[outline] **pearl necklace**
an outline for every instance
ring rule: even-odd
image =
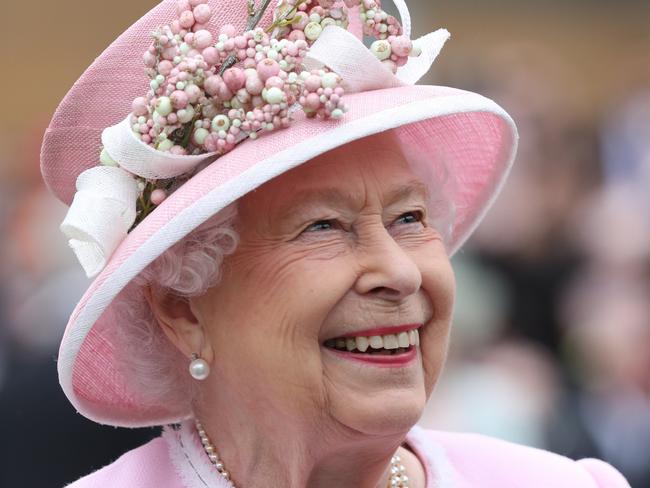
[[[195,420],[195,425],[204,449],[210,461],[216,468],[219,473],[235,488],[234,484],[230,478],[230,473],[225,468],[224,464],[220,459],[213,444],[211,442],[206,432],[201,423],[197,420]]]
[[[388,486],[388,488],[409,488],[409,479],[406,473],[406,469],[401,460],[400,456],[396,454],[391,458],[391,463],[390,476]]]
[[[202,424],[197,420],[195,420],[195,425],[205,451],[209,459],[223,477],[230,482],[231,486],[235,488],[234,484],[230,478],[230,474],[225,468],[223,461],[221,461]],[[406,469],[398,455],[394,455],[391,459],[390,477],[388,484],[388,488],[409,488],[409,480],[406,474]]]

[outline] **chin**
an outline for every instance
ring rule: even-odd
[[[426,393],[423,387],[415,389],[388,391],[382,394],[346,400],[348,403],[338,417],[339,421],[353,430],[370,435],[381,435],[404,434],[421,418],[426,402]]]

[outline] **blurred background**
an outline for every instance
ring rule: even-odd
[[[475,235],[453,261],[458,277],[458,297],[449,360],[420,424],[434,429],[478,432],[576,457],[604,458],[624,473],[634,488],[650,487],[650,5],[649,1],[410,0],[414,38],[445,26],[453,35],[424,82],[480,91],[505,107],[518,123],[521,139],[518,159],[505,190]],[[0,486],[59,487],[112,461],[122,453],[158,434],[155,429],[131,430],[100,427],[76,414],[59,389],[56,374],[57,347],[68,317],[88,283],[58,228],[67,208],[50,195],[39,177],[39,150],[42,134],[59,100],[92,60],[122,31],[158,2],[152,0],[97,2],[61,0],[54,2],[5,2],[0,50],[6,75],[0,117],[0,230],[4,236],[0,261]]]

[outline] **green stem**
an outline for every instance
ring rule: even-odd
[[[266,31],[267,33],[271,33],[275,28],[279,27],[283,27],[289,25],[295,21],[295,15],[297,12],[298,8],[301,4],[306,2],[306,0],[298,0],[296,4],[288,11],[282,16],[272,23]]]
[[[183,137],[180,144],[183,148],[187,149],[190,141],[190,138],[192,134],[194,125],[195,125],[196,121],[200,119],[202,112],[202,107],[199,107],[194,116],[192,120],[185,125]]]
[[[147,215],[149,215],[153,209],[151,203],[150,197],[152,192],[156,187],[156,182],[147,181],[145,187],[139,196],[138,201],[138,206],[139,206],[136,218],[133,224],[129,230],[129,232],[145,219]]]

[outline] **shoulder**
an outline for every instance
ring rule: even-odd
[[[587,458],[576,461],[564,456],[545,450],[527,446],[476,433],[461,433],[424,429],[416,426],[409,435],[409,442],[425,456],[435,463],[443,453],[448,469],[456,479],[456,483],[450,482],[448,486],[480,486],[484,487],[523,486],[530,488],[544,487],[567,488],[595,487],[602,488],[629,488],[630,486],[621,473],[608,463],[597,459]]]
[[[151,488],[182,488],[182,485],[172,466],[170,459],[168,445],[161,436],[144,445],[129,451],[112,463],[86,476],[67,486],[67,488],[117,488],[126,487]]]

